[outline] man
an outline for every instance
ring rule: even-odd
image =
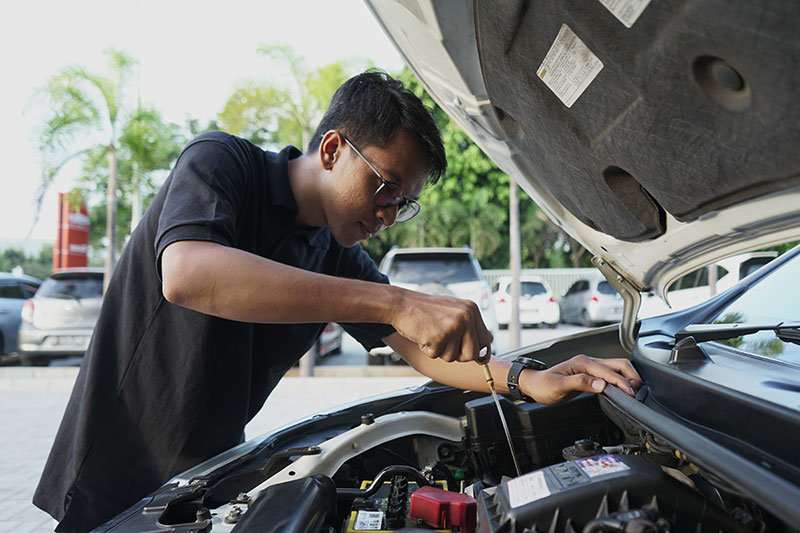
[[[418,213],[423,186],[443,174],[447,163],[437,127],[422,103],[399,82],[381,73],[365,72],[339,87],[305,155],[291,146],[278,153],[265,152],[246,141],[217,131],[202,135],[187,145],[124,251],[104,299],[102,311],[33,502],[59,520],[57,531],[88,531],[116,515],[178,473],[241,442],[245,426],[286,371],[311,346],[326,322],[338,322],[368,349],[385,341],[420,371],[440,382],[468,389],[487,390],[481,370],[472,360],[493,340],[473,302],[422,294],[390,286],[357,242]],[[608,381],[630,392],[641,382],[627,360],[597,361],[581,356],[545,372],[524,371],[519,379],[523,392],[547,404],[585,390],[599,392]],[[493,360],[490,368],[502,385],[509,363]]]

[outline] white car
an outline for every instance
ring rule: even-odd
[[[386,253],[379,266],[379,270],[388,276],[391,284],[412,290],[435,294],[441,294],[474,301],[479,306],[483,320],[489,330],[496,336],[498,328],[490,287],[484,279],[481,266],[468,247],[457,248],[439,247],[415,248],[395,248]],[[369,353],[367,363],[372,365],[388,363],[390,361],[399,362],[400,357],[387,347],[373,349]]]
[[[25,301],[21,313],[22,320],[19,328],[18,349],[20,360],[23,365],[38,366],[46,366],[54,359],[83,355],[89,345],[102,303],[103,293],[103,270],[98,268],[69,268],[56,271],[46,278],[33,297]]]
[[[559,306],[547,282],[541,276],[520,276],[519,322],[523,325],[539,325],[554,328],[559,323],[560,317]],[[508,327],[511,319],[511,277],[503,276],[495,284],[493,295],[496,315],[499,328]]]
[[[622,319],[623,301],[621,297],[607,280],[601,277],[591,277],[575,281],[562,297],[559,303],[561,314],[561,321],[567,323],[573,323],[591,327],[598,325],[618,322]]]
[[[684,276],[673,282],[667,290],[667,302],[652,293],[643,294],[638,318],[646,318],[686,309],[707,300],[718,293],[723,292],[777,257],[777,252],[770,251],[740,254],[720,260],[710,266],[701,268]],[[712,292],[709,279],[709,271],[711,267],[716,267],[717,273],[716,289]]]

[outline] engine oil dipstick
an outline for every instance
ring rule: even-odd
[[[487,346],[481,350],[481,354],[476,361],[483,369],[486,381],[488,383],[493,399],[498,411],[499,416],[509,447],[516,471],[518,477],[522,475],[515,451],[512,439],[503,410],[500,404],[498,396],[495,389],[494,380],[488,364],[491,358],[491,346]]]

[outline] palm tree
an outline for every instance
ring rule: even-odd
[[[67,66],[51,76],[39,94],[50,106],[39,135],[39,149],[43,158],[43,172],[35,200],[35,215],[37,220],[45,192],[66,163],[99,147],[105,151],[108,167],[106,237],[108,242],[105,266],[105,285],[109,282],[115,261],[116,171],[116,156],[118,137],[118,125],[122,114],[124,90],[132,72],[135,60],[123,52],[110,48],[106,53],[108,57],[109,70],[107,75],[93,73],[81,66]]]
[[[287,45],[262,44],[256,52],[270,60],[275,70],[285,72],[285,76],[244,80],[237,83],[223,110],[219,115],[220,126],[227,132],[244,137],[259,145],[281,146],[291,144],[305,150],[315,129],[336,89],[353,74],[366,66],[362,61],[339,61],[313,69],[309,68],[302,57],[298,55]],[[273,79],[291,80],[289,84],[274,84]]]

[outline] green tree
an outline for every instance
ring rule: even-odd
[[[522,241],[522,262],[524,268],[542,268],[547,260],[547,252],[556,248],[561,235],[560,229],[555,226],[535,203],[526,196],[524,200],[520,200],[521,232],[523,236]]]
[[[262,78],[245,80],[238,82],[219,116],[219,124],[226,132],[244,137],[259,146],[281,146],[292,144],[305,150],[335,90],[352,75],[369,65],[364,61],[340,61],[317,68],[309,68],[304,59],[295,53],[290,46],[277,44],[261,44],[256,51],[270,62],[274,72],[285,74],[273,75],[268,79]],[[289,80],[288,84],[275,82],[274,80]]]
[[[22,267],[24,273],[37,278],[42,279],[49,275],[52,270],[52,249],[49,245],[44,245],[37,256],[26,256],[22,249],[14,248],[8,248],[0,253],[0,271],[4,272],[8,272],[17,267]]]
[[[130,231],[134,230],[145,206],[143,199],[155,192],[159,185],[156,176],[168,170],[177,158],[186,140],[176,124],[167,123],[156,109],[139,107],[136,113],[124,124],[120,138],[119,174],[127,179],[120,180],[122,196],[131,200],[131,216]]]
[[[69,66],[62,69],[48,79],[38,96],[48,103],[48,111],[39,135],[39,148],[43,161],[43,172],[36,198],[36,212],[37,218],[45,192],[63,166],[72,159],[85,156],[91,151],[99,150],[105,155],[107,163],[107,201],[106,236],[108,244],[105,266],[105,279],[109,281],[115,260],[115,222],[117,165],[116,161],[119,135],[119,122],[122,117],[125,90],[132,73],[135,62],[131,57],[119,50],[109,49],[106,53],[108,60],[108,72],[104,74],[94,73],[81,66]]]
[[[117,152],[118,199],[116,209],[116,219],[115,244],[117,248],[121,247],[138,222],[143,211],[148,205],[187,140],[178,125],[165,121],[159,111],[145,106],[132,114],[121,124]],[[84,162],[82,176],[79,181],[80,190],[88,197],[96,197],[89,207],[90,223],[90,246],[94,249],[100,248],[103,235],[95,229],[102,227],[103,216],[106,211],[106,184],[104,166],[104,151],[102,147],[87,152]]]
[[[0,271],[5,272],[9,272],[14,268],[18,266],[22,266],[26,260],[26,258],[23,250],[18,248],[9,248],[0,253]]]

